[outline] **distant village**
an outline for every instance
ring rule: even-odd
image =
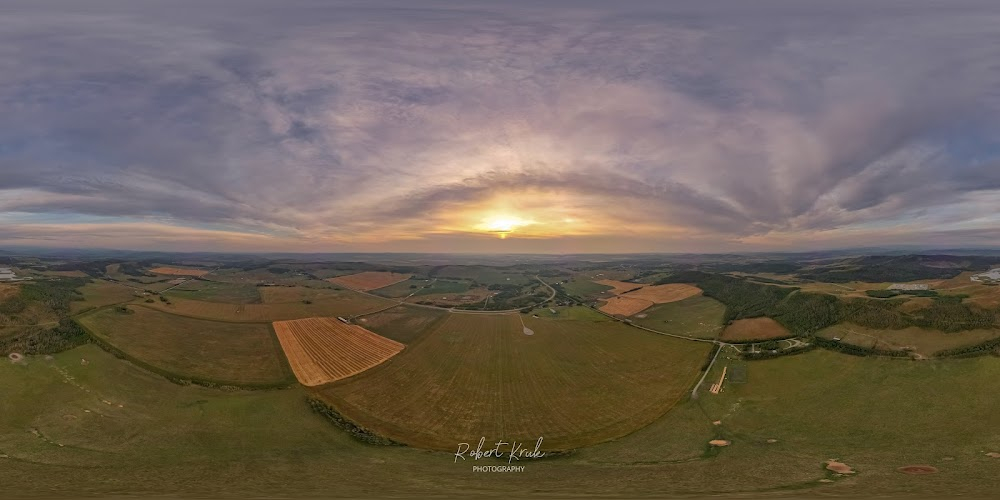
[[[8,268],[0,268],[0,282],[6,282],[21,281],[30,280],[30,277],[26,278],[18,278],[15,274],[12,269]]]

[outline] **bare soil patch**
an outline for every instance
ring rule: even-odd
[[[833,472],[840,474],[854,474],[855,472],[850,466],[844,463],[838,461],[834,459],[831,459],[826,462],[826,469]]]
[[[17,294],[19,289],[17,285],[7,284],[0,284],[0,301],[2,301]]]
[[[716,447],[723,447],[728,446],[732,443],[730,441],[726,440],[716,439],[718,440],[713,440],[709,441],[709,445]]]
[[[608,299],[604,305],[600,307],[600,310],[609,314],[627,316],[631,316],[652,306],[654,303],[648,300],[637,298],[633,298],[629,296],[616,296]]]
[[[786,328],[771,318],[761,317],[762,318],[743,319],[735,321],[725,328],[720,338],[723,340],[736,341],[759,340],[787,337],[791,334]]]
[[[351,289],[365,291],[373,290],[391,285],[408,279],[413,275],[388,272],[364,272],[360,273],[330,278],[326,280],[332,283],[338,284]]]
[[[181,268],[173,267],[159,267],[150,269],[150,272],[157,274],[188,276],[194,276],[199,277],[209,273],[211,271],[200,269]]]
[[[935,467],[927,465],[911,465],[909,466],[899,467],[897,470],[902,473],[914,475],[919,475],[934,474],[940,471]]]

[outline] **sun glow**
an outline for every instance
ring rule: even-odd
[[[498,234],[502,240],[509,234],[523,227],[534,224],[534,222],[520,217],[507,215],[499,215],[485,218],[476,228],[480,230]]]

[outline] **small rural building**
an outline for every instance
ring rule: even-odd
[[[925,284],[891,284],[888,289],[890,290],[911,291],[915,291],[928,290],[930,285]]]
[[[0,281],[12,281],[16,279],[16,276],[12,270],[8,268],[0,268]]]

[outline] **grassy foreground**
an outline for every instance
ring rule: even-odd
[[[0,481],[9,495],[61,496],[145,494],[200,495],[224,497],[313,495],[328,497],[461,495],[470,492],[483,497],[523,497],[533,493],[640,497],[644,496],[734,494],[744,497],[862,496],[889,494],[990,496],[1000,461],[985,454],[1000,450],[993,383],[1000,374],[1000,361],[993,358],[920,362],[857,358],[823,351],[750,363],[748,384],[727,386],[722,394],[685,402],[653,424],[619,440],[577,451],[569,456],[526,463],[523,474],[472,473],[473,462],[455,463],[452,454],[361,444],[307,408],[304,390],[230,392],[173,384],[113,357],[91,344],[51,357],[28,357],[24,363],[0,362],[0,390],[5,396],[0,421]],[[855,468],[857,475],[833,479],[822,467],[828,458],[838,458]],[[936,475],[912,476],[896,472],[898,466],[927,463],[941,469]],[[705,443],[717,437],[733,440],[729,448],[712,451]]]

